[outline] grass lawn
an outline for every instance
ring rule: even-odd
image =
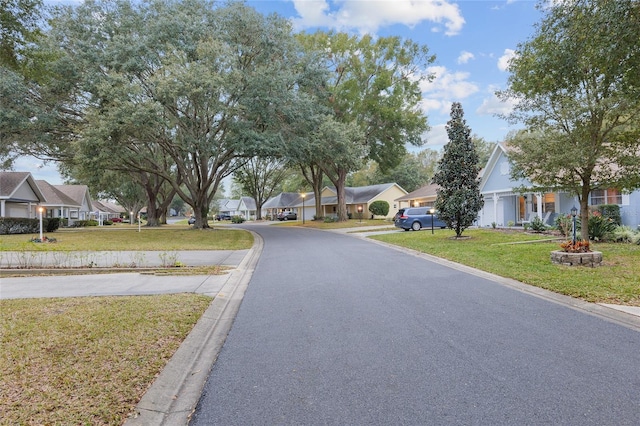
[[[91,297],[83,298],[0,300],[0,424],[121,425],[211,302],[211,297],[191,294],[123,297]]]
[[[252,248],[253,242],[253,236],[248,232],[241,230],[229,228],[194,229],[183,225],[168,225],[157,228],[150,228],[142,227],[139,233],[137,227],[126,224],[113,226],[77,228],[64,228],[51,233],[43,234],[48,238],[56,238],[56,243],[35,243],[29,241],[40,236],[31,234],[11,235],[2,235],[0,239],[0,251],[106,251],[129,250],[164,251],[179,250],[235,250]]]
[[[50,299],[0,300],[0,419],[0,424],[72,424],[119,425],[123,422],[207,307],[212,299],[201,295],[178,295]],[[470,239],[453,240],[454,231],[446,230],[395,233],[373,236],[372,238],[451,260],[502,276],[589,301],[640,306],[640,246],[627,244],[597,244],[592,247],[604,253],[605,264],[598,268],[566,267],[550,263],[550,252],[559,248],[558,242],[543,241],[550,236],[484,229],[470,229],[463,234]],[[57,243],[30,243],[31,235],[1,236],[0,250],[185,250],[248,249],[254,243],[251,234],[242,230],[226,229],[194,230],[183,225],[158,228],[142,228],[142,233],[128,224],[111,227],[76,229],[62,229],[49,235],[58,239]],[[357,232],[375,229],[392,229],[392,223],[382,220],[354,220],[342,223],[306,221],[305,227],[324,229],[355,228]],[[301,221],[286,221],[275,226],[302,226]]]
[[[607,303],[640,306],[640,245],[604,243],[592,244],[592,249],[603,252],[604,260],[603,266],[597,268],[573,267],[552,264],[550,260],[550,252],[559,249],[559,242],[543,242],[549,235],[526,234],[522,232],[507,233],[497,230],[469,229],[462,234],[472,238],[459,240],[452,239],[455,233],[449,230],[437,230],[433,236],[429,231],[395,233],[372,236],[371,238],[423,252],[470,266],[505,277],[591,302]],[[536,240],[540,242],[525,243]]]

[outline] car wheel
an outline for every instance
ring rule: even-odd
[[[421,229],[421,225],[420,222],[416,221],[417,222],[413,222],[411,226],[412,230],[417,231],[419,231]]]
[[[283,220],[287,221],[288,219],[289,218],[285,216],[283,219]]]

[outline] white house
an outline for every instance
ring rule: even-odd
[[[8,172],[2,171],[0,174],[0,217],[25,218],[36,218],[38,214],[37,207],[46,202],[46,198],[30,172]]]

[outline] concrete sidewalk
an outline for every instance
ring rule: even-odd
[[[254,233],[254,246],[248,250],[226,251],[185,251],[175,252],[175,258],[186,266],[221,265],[230,267],[230,272],[222,275],[180,275],[158,276],[135,272],[103,274],[3,277],[0,282],[0,299],[51,297],[71,297],[113,295],[138,295],[191,292],[205,294],[214,297],[213,301],[151,386],[143,396],[126,425],[167,425],[186,424],[200,396],[203,386],[232,325],[263,246],[261,237]],[[28,259],[31,267],[53,267],[61,272],[64,265],[79,267],[88,257],[81,253],[67,253],[63,256],[49,253],[29,253],[25,255],[3,252],[4,269],[0,269],[0,276],[10,274],[7,265],[15,265],[16,256]],[[144,267],[167,266],[164,252],[99,252],[90,257],[94,262],[93,267],[110,267],[116,259],[118,264],[129,264],[144,257]],[[64,257],[67,262],[58,262]]]
[[[49,268],[73,268],[104,267],[108,268],[119,267],[125,268],[136,267],[142,268],[149,267],[169,267],[177,265],[195,266],[224,265],[237,266],[249,250],[186,250],[184,251],[73,251],[69,252],[53,251],[28,251],[18,252],[14,251],[0,252],[0,268],[4,269]]]

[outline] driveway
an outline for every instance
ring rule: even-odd
[[[498,282],[483,274],[474,274],[355,237],[308,229],[258,226],[251,228],[262,235],[265,245],[233,326],[211,372],[190,424],[195,425],[322,425],[457,424],[464,425],[565,424],[570,425],[637,424],[640,414],[640,333],[632,327],[626,327],[584,311]]]

